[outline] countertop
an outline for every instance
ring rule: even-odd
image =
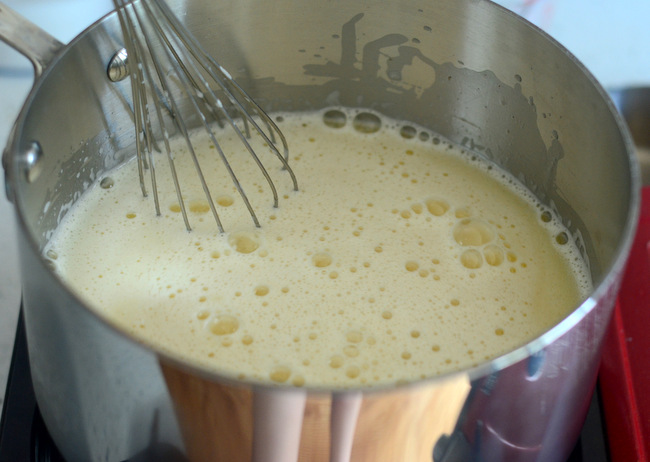
[[[650,30],[647,26],[647,20],[650,16],[650,3],[646,0],[622,0],[618,2],[603,0],[501,0],[497,2],[524,16],[549,33],[581,60],[607,89],[617,89],[631,86],[650,85],[650,55],[647,50],[650,39]],[[16,229],[13,208],[4,194],[0,194],[0,410],[2,406],[20,302],[20,279],[15,238]],[[86,27],[111,10],[111,0],[4,0],[6,5],[28,18],[64,43],[69,41]],[[32,68],[28,60],[0,41],[0,147],[4,147],[11,127],[33,82]]]

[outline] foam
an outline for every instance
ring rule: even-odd
[[[287,175],[271,157],[263,158],[282,196],[279,209],[272,207],[268,185],[235,139],[220,139],[263,226],[256,229],[208,139],[198,141],[205,173],[227,233],[219,234],[203,196],[182,143],[174,142],[175,155],[194,231],[187,233],[162,157],[157,168],[164,217],[155,217],[151,200],[142,198],[134,164],[127,165],[101,180],[103,186],[91,188],[64,218],[44,253],[71,288],[121,328],[155,346],[233,377],[297,386],[348,386],[403,383],[475,365],[508,351],[536,337],[567,315],[592,290],[587,268],[571,239],[555,215],[535,201],[533,195],[508,175],[411,124],[404,124],[361,111],[335,109],[311,114],[283,114],[276,117],[291,146],[291,163],[302,189],[293,193]]]

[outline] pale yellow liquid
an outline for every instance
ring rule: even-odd
[[[591,289],[585,263],[555,218],[507,175],[420,131],[384,119],[381,131],[365,134],[354,128],[352,111],[342,128],[323,123],[323,113],[285,116],[279,123],[291,146],[290,162],[300,182],[300,192],[293,192],[287,174],[272,157],[263,158],[281,193],[280,208],[272,208],[270,190],[254,165],[237,166],[247,156],[236,138],[220,140],[263,225],[257,230],[231,183],[224,175],[211,142],[196,133],[197,153],[208,158],[204,167],[227,232],[219,235],[195,175],[182,143],[174,147],[193,230],[187,233],[163,157],[157,163],[163,217],[155,217],[152,199],[142,197],[134,163],[110,174],[113,186],[95,187],[88,191],[66,216],[45,251],[63,278],[93,307],[127,332],[169,353],[233,377],[299,386],[366,386],[411,381],[471,366],[512,350],[544,332],[569,313]]]

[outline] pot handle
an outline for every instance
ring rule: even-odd
[[[34,67],[35,79],[39,77],[50,62],[52,62],[56,54],[65,45],[36,25],[9,8],[0,2],[0,39],[30,60]]]

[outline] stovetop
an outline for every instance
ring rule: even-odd
[[[49,435],[38,410],[34,395],[28,361],[28,355],[23,320],[21,311],[19,318],[4,404],[0,426],[0,462],[46,462],[64,462]]]
[[[0,462],[65,462],[53,442],[41,417],[34,395],[28,361],[28,354],[22,312],[18,321],[14,348],[0,427]],[[567,462],[609,462],[598,390],[594,395],[580,438]],[[176,453],[169,453],[162,447],[152,447],[147,452],[140,454],[129,460],[119,462],[178,461],[184,459]]]

